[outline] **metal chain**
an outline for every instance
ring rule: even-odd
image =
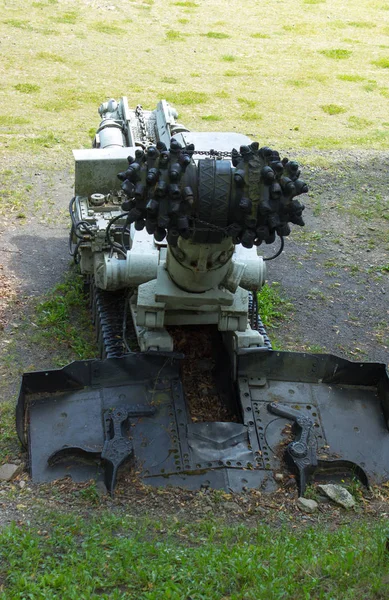
[[[153,144],[149,137],[147,130],[147,129],[143,108],[141,105],[137,105],[136,109],[135,110],[135,116],[137,117],[141,133],[141,139],[138,141],[145,145],[149,144]]]
[[[198,150],[194,149],[194,154],[199,155],[215,157],[215,158],[230,157],[233,155],[230,151],[216,151],[212,149],[210,150]]]
[[[135,116],[137,117],[141,134],[139,142],[146,145],[149,144],[154,145],[154,142],[150,138],[147,131],[147,127],[143,109],[142,105],[137,105],[135,112]],[[204,156],[215,157],[213,158],[231,157],[232,153],[229,151],[217,151],[213,149],[208,150],[195,150],[193,154]]]

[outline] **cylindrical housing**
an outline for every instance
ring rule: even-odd
[[[100,148],[105,148],[114,146],[119,147],[125,147],[125,141],[122,130],[122,124],[110,119],[106,119],[101,122],[98,132],[100,143]]]
[[[177,286],[186,291],[194,293],[200,293],[216,287],[224,280],[230,268],[230,263],[234,247],[230,238],[225,238],[220,244],[196,244],[191,239],[187,240],[180,237],[176,248],[168,246],[166,265],[169,274],[171,278]]]
[[[152,280],[156,278],[159,259],[159,252],[147,253],[140,253],[128,250],[126,259],[111,257],[107,254],[104,255],[104,262],[99,261],[95,266],[95,276],[96,284],[99,288],[107,290],[116,290],[139,285]]]

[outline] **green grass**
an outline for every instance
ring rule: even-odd
[[[120,26],[116,24],[111,23],[104,21],[96,22],[90,25],[91,28],[99,33],[111,35],[122,35],[127,31]]]
[[[174,6],[177,6],[187,8],[195,8],[199,7],[199,4],[195,2],[191,1],[187,1],[176,2],[175,1]]]
[[[382,58],[375,61],[372,61],[372,65],[373,64],[378,67],[388,69],[389,67],[389,58],[385,58],[387,57],[383,58]]]
[[[249,118],[242,119],[237,97],[255,99],[261,108],[261,120],[251,119],[250,135],[276,147],[303,148],[307,145],[321,149],[352,148],[387,149],[389,143],[381,124],[389,94],[386,73],[388,37],[382,18],[383,9],[372,5],[372,0],[363,0],[348,7],[347,19],[339,3],[304,3],[303,18],[291,20],[296,7],[288,0],[274,23],[272,2],[265,0],[260,7],[240,6],[233,19],[226,18],[225,4],[217,0],[212,5],[212,11],[205,2],[169,1],[169,20],[160,21],[166,7],[161,0],[132,0],[121,10],[94,11],[92,18],[88,3],[54,3],[38,0],[29,5],[28,18],[21,0],[14,0],[12,12],[6,11],[0,23],[2,46],[2,70],[0,74],[0,86],[15,117],[28,115],[29,125],[27,137],[39,142],[24,141],[21,131],[8,131],[0,137],[0,147],[23,162],[26,158],[54,162],[60,158],[66,168],[71,165],[73,148],[90,146],[89,129],[98,125],[97,106],[107,98],[127,95],[131,109],[139,103],[151,110],[160,98],[167,95],[164,78],[174,78],[174,93],[178,95],[179,120],[193,130],[205,130],[207,125],[204,115],[218,115],[217,130],[245,132]],[[345,119],[335,119],[320,109],[321,105],[340,104],[345,97],[344,105],[353,116],[374,121],[369,136],[356,135]],[[210,42],[217,45],[219,64],[239,65],[239,69],[214,69],[214,59],[210,60]],[[58,144],[48,140],[52,154],[46,153],[47,141],[44,137],[51,134],[62,141]],[[185,100],[189,90],[205,95],[198,100]],[[127,56],[123,49],[124,40],[131,40],[131,53]],[[375,107],[373,118],[366,100],[368,92]],[[83,101],[88,92],[99,96],[96,101]],[[327,33],[332,29],[340,41],[332,43]],[[218,93],[225,90],[227,102],[220,103]],[[26,95],[34,96],[34,104],[25,105]],[[269,103],[269,97],[277,97],[277,103]],[[358,44],[343,41],[357,38]],[[107,61],[107,42],[110,56],[115,57]],[[375,83],[371,83],[373,71]]]
[[[220,117],[216,115],[204,115],[200,118],[202,118],[202,120],[210,122],[215,122],[220,121]]]
[[[203,104],[207,102],[208,98],[207,94],[203,92],[193,91],[188,91],[184,92],[167,93],[167,100],[173,104],[190,106],[199,104]]]
[[[358,130],[363,129],[370,126],[374,123],[373,121],[365,118],[361,118],[356,116],[351,116],[348,118],[349,126],[351,127]]]
[[[291,80],[287,80],[287,84],[294,87],[299,88],[309,87],[309,82],[305,80],[295,79]]]
[[[217,39],[221,40],[223,39],[227,39],[231,37],[230,35],[222,32],[218,32],[210,31],[205,34],[203,34],[205,37],[213,39]]]
[[[337,78],[342,81],[355,82],[361,82],[365,80],[366,79],[362,76],[355,74],[339,74],[338,73]]]
[[[252,100],[248,98],[244,97],[238,97],[237,99],[239,103],[245,106],[250,108],[254,108],[256,107],[258,103],[256,100]]]
[[[320,53],[329,58],[338,60],[342,60],[347,59],[351,57],[352,53],[350,50],[344,49],[329,49],[327,50],[321,50]]]
[[[0,115],[0,127],[10,127],[29,124],[27,123],[31,122],[27,118],[19,116],[11,115]]]
[[[347,109],[339,105],[333,104],[330,104],[326,105],[322,105],[321,107],[324,112],[330,115],[335,115],[344,113]]]
[[[351,21],[353,22],[348,22],[348,26],[351,26],[357,28],[364,28],[371,29],[376,27],[376,24],[369,21]]]
[[[0,170],[0,215],[5,215],[9,216],[13,214],[17,215],[25,203],[25,195],[23,187],[19,181],[15,186],[15,180],[16,174],[14,170],[10,169]]]
[[[34,30],[33,29],[33,28],[28,20],[12,19],[8,19],[4,21],[5,24],[15,28],[30,31]]]
[[[40,91],[40,86],[36,84],[26,83],[20,83],[15,85],[14,84],[14,89],[22,93],[27,94],[31,94],[36,93]]]
[[[166,77],[162,77],[161,81],[164,83],[173,84],[177,84],[179,80],[175,77],[165,76]]]
[[[87,359],[96,356],[96,347],[93,340],[93,334],[90,323],[90,315],[87,309],[88,301],[85,296],[83,278],[72,269],[68,274],[64,282],[57,285],[36,308],[37,318],[37,325],[39,325],[39,331],[36,335],[36,340],[52,344],[58,350],[64,352],[63,358],[58,357],[57,362],[68,363],[70,355],[72,358]]]
[[[258,311],[261,317],[263,324],[267,327],[276,328],[281,321],[286,318],[293,308],[291,303],[282,297],[280,290],[280,284],[273,281],[271,285],[265,284],[257,295],[258,301]]]
[[[250,121],[257,122],[261,121],[262,117],[259,113],[251,111],[246,111],[241,113],[241,119],[244,121]]]
[[[34,137],[26,138],[22,141],[23,145],[33,149],[41,147],[42,148],[46,148],[51,149],[56,145],[61,143],[61,138],[57,137],[57,135],[53,132],[48,132],[43,135]]]
[[[166,33],[166,39],[170,41],[181,40],[185,39],[184,38],[184,36],[178,31],[172,30],[168,30]]]
[[[289,528],[271,529],[263,523],[252,529],[243,526],[226,526],[212,518],[192,524],[137,519],[105,513],[86,520],[75,514],[62,515],[48,513],[40,526],[10,525],[0,532],[0,556],[1,600],[16,598],[116,599],[157,600],[211,600],[306,599],[330,600],[336,598],[347,600],[358,598],[381,599],[386,597],[388,581],[388,557],[385,553],[385,527],[383,523],[372,525],[360,523],[330,531],[325,527],[295,531]]]
[[[53,17],[53,22],[65,24],[69,24],[73,25],[76,24],[80,17],[79,13],[78,13],[74,11],[70,11],[70,12],[63,13],[62,15],[55,17]]]
[[[55,62],[62,63],[66,63],[66,61],[63,57],[53,53],[49,52],[39,52],[36,56],[37,59],[42,60]]]
[[[7,401],[0,402],[0,465],[12,461],[20,452],[20,446],[16,436],[15,425],[15,405],[13,401],[5,400]]]
[[[250,37],[254,39],[269,39],[270,37],[270,35],[264,33],[259,32],[251,34],[250,33]]]

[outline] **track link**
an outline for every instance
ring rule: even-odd
[[[252,329],[256,330],[263,336],[264,340],[265,347],[271,350],[272,346],[271,341],[267,333],[264,325],[259,314],[258,310],[257,291],[249,292],[249,318],[250,324]]]
[[[125,310],[128,290],[122,290],[113,292],[98,289],[92,279],[90,285],[90,305],[92,316],[92,320],[96,330],[96,336],[101,358],[115,358],[120,357],[128,353],[123,334],[125,329],[124,322],[126,312]]]

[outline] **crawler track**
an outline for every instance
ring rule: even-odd
[[[128,321],[132,320],[127,314],[126,305],[130,292],[128,289],[114,292],[102,290],[96,287],[92,278],[88,283],[90,298],[90,305],[92,317],[92,321],[95,327],[98,346],[101,358],[115,358],[123,356],[131,351],[127,339],[128,337],[127,332],[132,326]],[[252,329],[256,329],[264,338],[265,345],[268,349],[272,348],[271,342],[258,312],[258,308],[254,292],[249,294],[249,318]]]

